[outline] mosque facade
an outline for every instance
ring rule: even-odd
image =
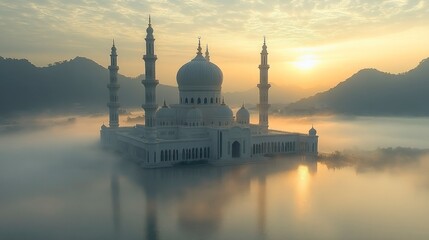
[[[224,101],[221,90],[223,79],[223,74],[220,68],[210,60],[210,55],[207,47],[204,56],[199,39],[196,56],[178,70],[177,77],[179,95],[178,104],[164,104],[159,107],[156,102],[156,88],[159,82],[156,78],[156,63],[154,31],[149,20],[146,39],[146,53],[143,57],[145,64],[145,78],[142,82],[145,90],[145,101],[142,106],[145,112],[145,123],[129,127],[120,127],[119,122],[118,73],[117,50],[114,43],[111,49],[110,81],[108,85],[110,100],[108,104],[109,110],[109,126],[102,125],[100,133],[102,146],[121,152],[125,156],[135,161],[140,165],[147,168],[168,167],[184,164],[204,162],[211,163],[234,162],[241,162],[253,159],[258,160],[266,156],[296,154],[317,155],[318,149],[318,138],[316,130],[312,127],[307,134],[287,132],[269,129],[269,108],[268,93],[271,86],[268,81],[268,54],[265,39],[263,44],[261,53],[259,92],[259,124],[250,123],[250,114],[244,105],[234,114],[230,107]]]

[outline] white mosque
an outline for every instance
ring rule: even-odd
[[[156,78],[155,63],[157,59],[155,52],[153,30],[149,17],[146,40],[146,53],[143,57],[145,64],[145,79],[141,81],[145,88],[145,101],[142,107],[145,112],[145,124],[138,124],[132,127],[119,127],[119,110],[118,94],[119,86],[117,77],[118,69],[116,48],[114,42],[111,50],[110,81],[108,88],[110,93],[109,112],[109,126],[102,125],[101,130],[101,140],[102,146],[116,150],[139,163],[141,166],[150,168],[159,167],[167,167],[184,164],[205,162],[210,163],[235,161],[239,162],[254,159],[264,159],[263,156],[269,156],[285,154],[302,154],[317,155],[318,149],[318,138],[316,130],[312,127],[308,134],[294,133],[268,129],[269,111],[268,91],[271,86],[268,82],[268,54],[265,39],[262,48],[260,70],[259,97],[259,124],[250,123],[250,113],[243,105],[234,116],[232,109],[223,101],[221,89],[223,80],[223,74],[220,68],[210,60],[208,48],[203,56],[201,45],[199,40],[196,56],[190,61],[182,66],[177,73],[177,80],[179,91],[179,104],[165,104],[159,108],[156,102],[156,87],[159,82]]]

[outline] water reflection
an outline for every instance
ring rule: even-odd
[[[308,166],[304,165],[299,165],[297,171],[297,184],[296,188],[297,192],[296,197],[296,208],[297,216],[298,218],[303,216],[306,212],[308,204],[308,200],[310,177],[309,170]]]
[[[260,238],[261,239],[265,239],[266,235],[266,203],[267,205],[266,196],[266,177],[261,175],[258,179],[258,190],[257,197],[258,195],[257,204],[257,224],[258,234]]]
[[[114,231],[114,238],[116,239],[120,239],[121,229],[121,223],[120,192],[120,185],[118,176],[116,171],[114,170],[112,171],[111,180],[111,191],[112,211],[112,215]]]
[[[266,179],[273,175],[278,174],[298,173],[301,179],[297,181],[300,190],[302,182],[307,180],[310,170],[314,173],[317,169],[316,159],[312,157],[308,158],[297,157],[290,159],[273,159],[266,163],[259,163],[236,166],[215,167],[211,166],[200,166],[164,169],[138,170],[131,168],[119,167],[121,174],[139,187],[145,194],[145,239],[162,239],[162,234],[159,230],[160,226],[171,225],[171,221],[176,221],[175,225],[184,236],[183,239],[206,239],[216,235],[223,224],[226,210],[232,202],[241,200],[243,196],[249,195],[251,182],[257,182],[256,207],[255,214],[246,213],[245,219],[249,215],[255,215],[255,228],[259,239],[264,239],[266,235],[266,215],[267,206]],[[112,210],[114,214],[115,228],[120,229],[120,205],[119,183],[117,175],[112,173]],[[172,211],[163,208],[160,213],[160,207],[173,207]],[[182,239],[177,235],[174,239]]]

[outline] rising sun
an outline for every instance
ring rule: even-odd
[[[314,68],[317,63],[317,61],[314,55],[304,55],[300,57],[294,62],[293,63],[296,67],[302,70],[309,70],[313,68]]]

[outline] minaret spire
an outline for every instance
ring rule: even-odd
[[[262,47],[261,58],[261,64],[259,65],[260,73],[260,83],[257,85],[259,89],[259,97],[260,97],[258,106],[259,110],[259,125],[262,126],[265,131],[269,130],[268,129],[268,112],[270,105],[268,102],[268,91],[271,86],[268,82],[268,70],[270,66],[268,64],[268,55],[265,35],[264,37],[264,42]]]
[[[146,53],[143,57],[145,64],[145,79],[141,81],[145,87],[145,102],[142,106],[145,112],[145,134],[147,138],[152,140],[156,139],[157,135],[156,128],[155,113],[158,107],[156,103],[156,86],[160,83],[156,79],[155,64],[157,57],[154,50],[154,43],[155,39],[153,35],[153,29],[151,25],[151,19],[149,14],[149,21],[148,26],[146,30],[147,34],[145,39],[146,41]]]
[[[205,59],[208,61],[210,61],[210,56],[208,48],[208,43],[206,46]]]
[[[108,67],[110,75],[110,80],[108,85],[107,86],[109,90],[109,97],[110,101],[107,105],[109,108],[109,125],[112,129],[113,128],[119,127],[119,111],[118,111],[120,104],[119,106],[118,97],[118,90],[120,86],[118,83],[118,72],[119,68],[117,64],[117,54],[115,44],[113,39],[113,44],[112,44],[110,57],[111,59],[111,63],[109,67]]]
[[[198,37],[198,42],[197,55],[203,56],[202,55],[201,40],[201,37]]]

